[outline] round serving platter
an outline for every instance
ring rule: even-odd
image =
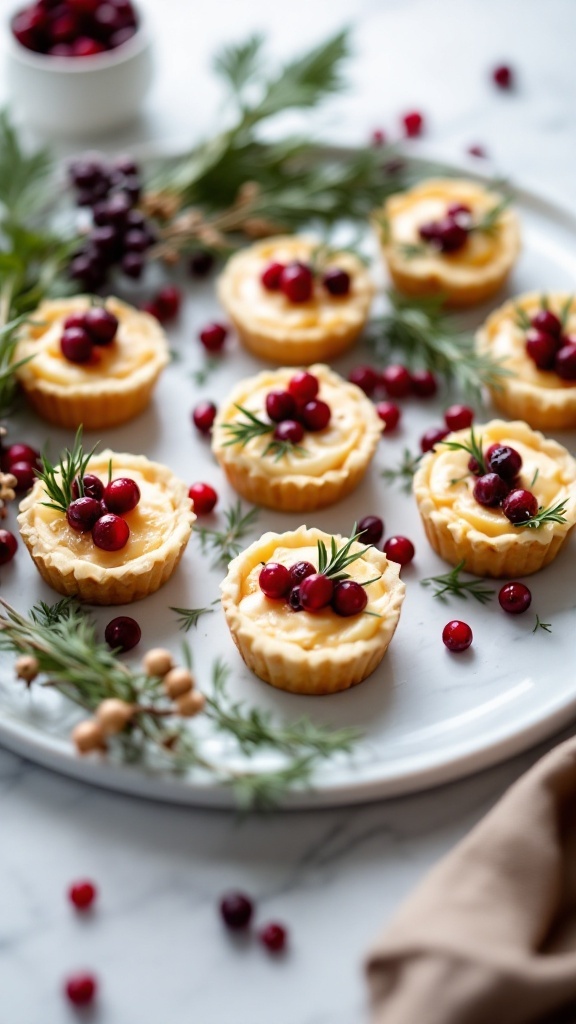
[[[534,599],[528,612],[515,618],[502,612],[495,597],[487,606],[454,598],[444,604],[418,581],[449,570],[428,546],[412,497],[382,478],[382,469],[398,466],[405,448],[417,454],[419,437],[429,426],[439,425],[450,398],[444,391],[432,400],[404,400],[401,428],[383,439],[366,479],[350,497],[332,508],[305,516],[261,510],[246,545],[266,531],[293,529],[304,521],[329,532],[348,535],[354,521],[372,513],[384,518],[387,534],[407,534],[417,547],[415,561],[401,571],[408,590],[396,636],[381,666],[367,681],[346,693],[314,698],[284,694],[259,681],[245,668],[230,637],[218,604],[187,635],[200,688],[210,690],[212,666],[218,656],[230,667],[230,696],[272,712],[278,722],[304,716],[331,727],[358,726],[363,734],[352,755],[340,755],[317,768],[313,788],[294,791],[282,803],[288,809],[361,802],[416,791],[460,777],[508,758],[567,725],[576,710],[573,627],[576,598],[573,583],[576,554],[574,534],[553,565],[529,580]],[[209,528],[223,526],[223,512],[237,500],[211,456],[209,444],[191,425],[190,412],[202,397],[221,402],[235,382],[264,368],[262,363],[245,352],[234,337],[202,386],[192,376],[205,362],[197,334],[206,321],[224,318],[215,297],[213,280],[185,283],[186,299],[180,318],[167,330],[175,358],[162,377],[148,412],[122,428],[85,435],[85,443],[140,454],[164,463],[187,482],[205,481],[215,485],[220,498],[216,511],[199,522]],[[233,807],[232,791],[199,774],[175,775],[98,758],[78,758],[68,738],[79,712],[55,692],[32,688],[29,692],[12,678],[9,656],[3,656],[0,683],[0,744],[40,764],[89,783],[140,796],[194,805]],[[466,315],[462,323],[472,329],[505,297],[528,290],[571,290],[576,280],[576,219],[569,211],[529,190],[515,189],[515,204],[522,219],[524,250],[505,293],[495,301]],[[213,567],[194,534],[177,572],[160,593],[125,609],[93,609],[102,634],[107,621],[123,611],[137,618],[144,634],[139,649],[124,657],[138,661],[138,652],[160,644],[179,652],[184,637],[171,606],[199,609],[218,598],[223,569]],[[58,597],[42,582],[21,544],[15,560],[1,570],[1,595],[24,613],[39,599],[52,604]],[[23,409],[10,419],[10,438],[43,447],[48,439],[53,457],[73,437],[42,422]],[[455,617],[468,621],[474,631],[474,645],[463,655],[450,655],[441,642],[443,624]],[[362,345],[332,365],[345,376],[353,365],[370,361],[370,353]],[[367,236],[366,245],[381,292],[373,312],[383,310],[385,282],[373,242]],[[223,739],[205,734],[212,754],[227,760],[233,756]],[[154,290],[153,280],[144,289],[122,289],[121,297],[138,304]],[[576,437],[569,433],[553,435],[572,451]],[[252,759],[253,768],[270,768],[271,761],[261,754]],[[5,524],[15,530],[16,506],[12,506]],[[207,727],[197,718],[191,727],[200,733]],[[550,631],[535,626],[537,613]],[[478,422],[492,417],[489,409],[478,415]]]

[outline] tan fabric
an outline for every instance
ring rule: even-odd
[[[576,737],[552,751],[514,785],[490,813],[429,875],[402,907],[370,955],[367,968],[372,998],[372,1024],[555,1024],[561,1021],[576,1022]]]

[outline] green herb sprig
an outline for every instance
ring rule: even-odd
[[[537,633],[538,629],[541,629],[546,632],[551,633],[552,631],[552,624],[548,623],[542,622],[536,613],[536,621],[534,627],[532,631],[533,634]]]
[[[554,505],[546,507],[541,506],[536,514],[523,522],[513,523],[514,527],[525,527],[535,529],[539,529],[549,523],[555,523],[562,524],[567,522],[565,513],[567,504],[566,499]]]
[[[335,536],[330,537],[330,552],[322,539],[318,539],[317,543],[318,561],[318,572],[333,580],[334,583],[349,579],[350,575],[345,572],[346,568],[364,555],[369,545],[362,544],[362,531],[358,531],[355,523],[350,537],[339,549]],[[375,578],[360,584],[366,586],[380,579],[381,575]],[[356,543],[361,544],[360,550],[353,552],[351,547]]]
[[[82,426],[77,429],[72,450],[67,448],[62,452],[60,465],[56,466],[52,464],[46,452],[42,453],[42,471],[38,473],[38,477],[43,483],[50,501],[40,503],[48,507],[65,513],[75,496],[80,497],[84,495],[83,480],[87,466],[95,451],[97,444],[88,453],[84,452],[82,441]],[[73,487],[74,483],[79,494],[74,494]]]
[[[258,509],[254,507],[245,510],[240,500],[223,512],[226,526],[224,530],[202,527],[195,532],[200,541],[202,550],[205,554],[210,550],[216,553],[214,567],[220,565],[227,567],[228,563],[241,552],[241,541],[254,525],[258,517]]]
[[[197,627],[200,619],[204,616],[214,612],[215,606],[220,604],[220,599],[218,598],[211,602],[211,605],[200,608],[189,608],[170,606],[170,610],[176,613],[179,617],[178,625],[183,632],[187,632],[191,629]]]
[[[390,467],[383,469],[381,475],[387,482],[392,483],[399,482],[404,492],[409,493],[411,489],[414,475],[421,461],[423,454],[413,455],[408,448],[405,448],[401,459],[398,465],[393,468]]]
[[[481,604],[489,603],[495,594],[495,590],[486,586],[483,580],[477,579],[463,580],[460,575],[465,565],[465,560],[462,560],[448,573],[423,579],[420,582],[423,587],[434,586],[434,597],[445,601],[447,595],[467,599],[469,595]]]
[[[483,475],[487,473],[487,469],[482,446],[482,436],[476,437],[473,426],[472,425],[468,442],[463,442],[449,441],[445,440],[438,442],[442,446],[455,451],[463,451],[469,454],[471,458],[475,460],[477,467],[476,471],[478,475]]]
[[[239,419],[229,423],[223,423],[222,428],[229,434],[229,439],[224,443],[224,447],[239,445],[243,447],[255,438],[273,434],[276,424],[262,420],[243,406],[237,404],[235,408],[246,418],[243,420]],[[263,452],[263,456],[273,455],[276,462],[288,454],[293,454],[303,457],[308,455],[307,449],[289,441],[272,439],[266,446]]]
[[[473,231],[493,234],[498,228],[502,215],[512,202],[512,195],[506,195],[503,198],[471,225],[469,231]]]

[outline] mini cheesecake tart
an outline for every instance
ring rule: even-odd
[[[105,450],[90,460],[86,470],[106,483],[111,465],[113,478],[128,477],[136,483],[141,494],[138,505],[123,516],[131,531],[127,544],[119,550],[109,551],[96,546],[90,533],[80,533],[71,528],[64,513],[42,503],[50,500],[40,479],[21,503],[18,519],[22,538],[41,576],[56,591],[98,605],[126,604],[143,598],[159,589],[172,575],[187,545],[195,517],[186,485],[167,468],[144,457]]]
[[[264,286],[262,275],[273,264],[284,266],[300,263],[310,267],[321,248],[320,242],[309,237],[279,236],[256,243],[231,257],[218,281],[218,295],[246,348],[263,359],[287,365],[301,365],[334,358],[351,346],[365,326],[374,292],[374,285],[366,268],[360,259],[350,252],[331,251],[322,261],[321,270],[314,274],[310,297],[305,301],[291,301],[279,285],[272,290]],[[343,271],[350,277],[347,294],[331,294],[322,283],[327,272],[336,269]]]
[[[502,377],[498,388],[491,388],[492,400],[497,408],[508,416],[525,420],[532,427],[545,430],[571,429],[576,427],[576,299],[566,293],[543,294],[534,292],[513,298],[491,314],[477,333],[476,346],[478,351],[500,361],[509,372],[509,376]],[[548,333],[532,326],[545,311],[551,312],[558,323],[560,330],[547,348]],[[573,348],[571,378],[566,379],[554,369],[556,354],[563,348]],[[534,351],[536,360],[529,355],[532,343],[537,346]]]
[[[265,371],[238,384],[219,410],[213,429],[212,450],[235,490],[244,498],[256,504],[286,512],[311,511],[337,502],[355,488],[363,478],[375,453],[384,426],[372,404],[359,387],[344,380],[324,364],[309,366],[309,373],[319,382],[318,398],[330,408],[330,421],[324,429],[304,432],[299,444],[279,450],[274,444],[273,423],[267,418],[266,405],[269,392],[288,389],[294,372],[291,368]],[[234,425],[247,422],[247,412],[268,425],[271,431],[242,443],[233,441]]]
[[[303,560],[318,567],[318,540],[330,547],[331,538],[321,531],[303,526],[296,530],[281,534],[267,533],[230,563],[227,576],[221,585],[223,610],[233,638],[247,666],[261,679],[277,688],[300,694],[317,695],[333,693],[358,684],[373,672],[382,659],[391,641],[399,620],[405,589],[399,578],[400,567],[375,548],[354,543],[351,550],[361,555],[346,570],[357,583],[371,581],[366,588],[367,603],[364,612],[346,617],[339,615],[329,606],[317,611],[294,611],[287,601],[269,599],[260,589],[259,578],[263,563],[275,562],[288,567]],[[346,543],[346,538],[336,537],[338,549]]]
[[[516,261],[520,250],[520,232],[517,215],[505,205],[501,195],[475,182],[457,179],[433,179],[424,182],[405,192],[392,195],[374,218],[386,264],[394,284],[401,292],[414,297],[442,297],[448,306],[467,307],[481,302],[495,293],[504,283]]]
[[[140,414],[149,404],[156,381],[169,360],[168,344],[164,332],[155,318],[128,305],[115,298],[106,299],[105,308],[118,318],[118,329],[113,342],[105,346],[95,346],[91,358],[84,363],[72,362],[63,355],[61,343],[65,322],[71,315],[90,309],[93,303],[89,296],[77,296],[72,298],[44,301],[22,329],[13,361],[30,360],[16,372],[28,400],[41,417],[62,427],[75,428],[82,424],[85,430],[105,429],[128,421]]]
[[[537,528],[511,523],[501,507],[486,507],[473,496],[478,478],[469,469],[469,453],[464,450],[453,450],[442,443],[423,457],[414,478],[413,489],[428,540],[437,553],[454,566],[464,560],[466,570],[480,576],[501,577],[524,576],[538,571],[555,558],[576,522],[576,462],[564,447],[530,428],[525,422],[494,420],[475,429],[485,453],[492,445],[512,447],[522,460],[521,472],[508,489],[522,489],[533,494],[538,509],[551,509],[563,503],[562,522],[549,521]],[[444,442],[469,444],[469,429],[448,434]]]

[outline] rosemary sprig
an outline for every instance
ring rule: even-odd
[[[391,308],[389,312],[369,325],[366,341],[377,361],[385,365],[394,353],[399,353],[411,368],[420,365],[442,376],[448,384],[453,384],[477,403],[482,400],[482,387],[498,388],[509,372],[501,363],[490,356],[475,350],[473,334],[458,329],[456,321],[444,313],[442,299],[417,299],[405,297],[391,290],[388,295]]]
[[[182,631],[187,632],[192,628],[196,628],[201,617],[214,612],[214,606],[221,604],[218,597],[208,606],[201,608],[189,608],[170,606],[170,610],[176,613],[179,617],[178,625]]]
[[[465,560],[461,560],[450,572],[443,575],[433,576],[419,581],[423,587],[434,586],[433,596],[445,601],[447,594],[467,599],[469,595],[482,604],[489,603],[496,591],[485,586],[484,581],[479,579],[463,580],[460,575],[465,565]]]
[[[482,437],[476,437],[473,425],[470,431],[469,442],[458,442],[445,440],[438,443],[450,450],[456,451],[461,450],[469,454],[475,461],[478,467],[477,471],[479,475],[484,475],[487,471],[486,465],[482,448]]]
[[[250,531],[258,516],[258,510],[255,506],[245,511],[240,500],[223,512],[227,528],[219,530],[202,527],[195,532],[199,538],[202,550],[205,554],[209,550],[216,552],[214,566],[222,565],[226,567],[231,560],[238,555],[241,549],[240,540]]]
[[[222,428],[227,431],[229,438],[224,444],[225,447],[238,444],[243,447],[255,438],[273,434],[276,424],[262,420],[244,406],[236,405],[235,407],[246,419],[222,424]],[[300,456],[307,456],[308,452],[305,448],[289,441],[273,439],[266,445],[262,456],[274,455],[277,462],[287,454],[294,454]]]
[[[83,480],[88,463],[95,451],[96,445],[86,454],[82,445],[82,425],[76,433],[72,449],[66,448],[61,456],[60,466],[54,466],[49,459],[46,451],[42,455],[42,471],[37,474],[44,484],[45,489],[51,501],[41,503],[45,506],[65,513],[74,497],[72,488],[75,481],[78,491],[78,496],[82,497],[84,493]]]
[[[330,537],[330,553],[322,539],[318,539],[317,543],[318,559],[318,572],[337,582],[350,578],[349,574],[344,571],[351,564],[363,556],[370,545],[363,545],[361,540],[362,532],[357,530],[356,522],[352,529],[350,538],[339,549],[335,536]],[[355,542],[362,545],[359,551],[352,552],[352,546]],[[379,576],[360,585],[365,586],[380,579]]]
[[[405,493],[409,493],[411,489],[413,478],[422,458],[422,454],[417,455],[413,455],[408,448],[405,448],[400,462],[397,467],[383,469],[381,475],[389,483],[399,482]]]
[[[512,195],[506,195],[469,228],[470,231],[476,231],[488,233],[493,233],[497,228],[502,215],[509,206],[512,200]]]
[[[212,359],[208,358],[201,367],[191,373],[191,378],[196,385],[200,387],[204,386],[211,375],[222,363],[217,359]]]
[[[542,622],[536,613],[536,621],[531,633],[535,634],[539,628],[549,633],[553,632],[552,631],[552,624]]]
[[[562,332],[566,331],[571,310],[574,303],[575,296],[572,294],[567,297],[559,312],[559,317],[561,324]]]
[[[531,320],[525,309],[516,304],[514,307],[514,317],[516,325],[523,331],[529,330],[531,326]]]
[[[512,524],[517,527],[526,527],[535,529],[539,529],[548,523],[559,523],[561,524],[566,522],[566,517],[564,514],[566,510],[567,500],[565,499],[553,506],[545,507],[540,507],[537,513],[524,522]]]

